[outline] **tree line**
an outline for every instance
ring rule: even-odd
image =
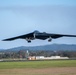
[[[4,59],[9,58],[13,59],[16,58],[25,58],[25,59],[29,56],[43,56],[47,57],[56,56],[67,57],[72,58],[76,58],[76,51],[66,51],[68,50],[64,51],[52,51],[48,50],[44,51],[46,50],[33,51],[32,50],[28,51],[30,53],[26,53],[28,52],[25,50],[21,50],[17,52],[0,52],[0,59]]]

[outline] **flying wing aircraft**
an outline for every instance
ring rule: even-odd
[[[30,40],[41,39],[39,40],[44,40],[48,39],[49,42],[53,40],[51,39],[56,39],[62,37],[76,37],[76,35],[71,35],[59,34],[54,34],[43,32],[35,31],[27,34],[14,37],[2,40],[3,41],[11,41],[17,39],[24,39],[29,43],[32,41]]]

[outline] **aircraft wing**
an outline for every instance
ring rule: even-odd
[[[24,39],[29,38],[33,36],[33,33],[31,33],[23,35],[10,38],[4,39],[1,41],[11,41],[17,39]]]
[[[76,35],[70,35],[58,34],[48,34],[50,37],[54,39],[62,37],[76,37]]]

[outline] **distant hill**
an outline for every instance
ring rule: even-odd
[[[22,46],[9,49],[4,50],[0,49],[0,51],[13,51],[26,50],[34,50],[32,51],[37,50],[46,50],[55,51],[59,50],[64,51],[64,50],[71,51],[76,51],[76,45],[64,44],[48,44],[50,45],[37,46]]]

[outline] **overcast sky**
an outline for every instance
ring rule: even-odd
[[[54,40],[52,42],[48,42],[46,39],[45,41],[39,40],[35,40],[30,43],[29,45],[26,40],[22,40],[18,39],[20,40],[8,41],[1,41],[2,40],[6,38],[8,38],[21,35],[29,33],[35,30],[38,30],[42,32],[54,33],[67,34],[75,34],[76,36],[76,0],[0,0],[0,44],[0,49],[4,49],[21,46],[32,46],[48,44],[52,44],[56,43],[61,44],[76,44],[76,38],[65,38],[65,37]]]

